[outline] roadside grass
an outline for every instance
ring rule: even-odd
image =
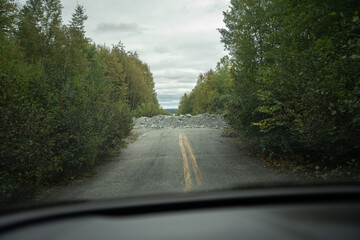
[[[285,173],[292,175],[297,178],[305,181],[328,182],[360,182],[360,165],[358,160],[353,158],[341,163],[332,163],[324,159],[317,159],[310,157],[312,156],[305,157],[301,155],[291,154],[264,154],[261,149],[261,148],[248,138],[240,135],[231,129],[224,129],[222,136],[231,138],[230,142],[237,146],[241,151],[250,156],[256,157],[264,162],[268,167],[272,167]]]

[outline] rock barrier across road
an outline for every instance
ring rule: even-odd
[[[189,114],[184,115],[176,116],[158,115],[150,118],[146,117],[141,117],[134,120],[134,129],[177,129],[198,128],[215,128],[217,129],[228,128],[229,126],[225,120],[222,115],[216,114],[201,114],[194,116]]]

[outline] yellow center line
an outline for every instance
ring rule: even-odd
[[[202,183],[198,169],[197,163],[195,158],[190,147],[186,136],[184,132],[183,135],[183,137],[185,145],[189,153],[190,158],[192,163],[192,165],[194,172],[198,185],[202,186]]]
[[[179,138],[179,143],[181,150],[183,159],[184,171],[184,175],[186,186],[184,190],[184,192],[185,192],[189,191],[192,184],[189,168],[188,162],[186,154],[183,143],[182,135],[180,133]]]

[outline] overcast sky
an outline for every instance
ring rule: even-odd
[[[230,0],[99,0],[78,0],[77,2],[85,7],[88,17],[86,24],[87,36],[92,39],[95,43],[110,46],[121,41],[125,45],[126,50],[137,51],[141,60],[149,65],[154,78],[156,90],[159,102],[163,108],[177,108],[180,97],[186,92],[191,90],[195,85],[198,75],[215,67],[217,62],[226,54],[223,45],[220,41],[220,35],[216,28],[224,27],[222,11],[226,11]],[[62,0],[63,7],[63,19],[65,24],[69,21],[76,5],[76,0]]]

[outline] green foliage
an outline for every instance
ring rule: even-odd
[[[325,161],[330,165],[356,158],[360,155],[360,127],[359,73],[360,65],[360,37],[359,2],[351,0],[343,1],[300,1],[278,0],[257,1],[247,0],[232,0],[230,8],[224,15],[225,29],[220,29],[222,39],[232,58],[231,74],[234,80],[234,89],[228,115],[228,119],[234,128],[244,133],[259,145],[265,154],[297,154]]]
[[[123,47],[115,46],[111,49],[107,47],[90,44],[85,35],[84,23],[87,18],[83,6],[77,6],[69,25],[63,25],[61,18],[61,5],[59,0],[29,0],[21,10],[12,0],[0,1],[0,113],[2,122],[0,129],[0,202],[22,197],[37,188],[53,182],[58,182],[94,166],[99,157],[111,149],[117,147],[132,129],[132,116],[140,114],[156,114],[161,110],[157,101],[152,76],[148,66],[140,61],[135,53],[125,52]]]
[[[189,94],[185,93],[180,100],[179,108],[178,109],[177,114],[187,114],[189,113],[194,115],[204,113],[224,113],[231,97],[231,85],[232,80],[230,76],[230,62],[228,57],[224,57],[218,64],[215,71],[211,70],[204,74],[201,74],[198,79],[197,84],[193,90]]]
[[[162,113],[154,88],[155,87],[152,74],[148,65],[142,63],[138,57],[137,53],[132,52],[128,52],[127,55],[128,57],[123,62],[125,69],[125,81],[127,85],[128,93],[127,98],[134,116],[136,117],[145,116],[149,117],[160,114]]]

